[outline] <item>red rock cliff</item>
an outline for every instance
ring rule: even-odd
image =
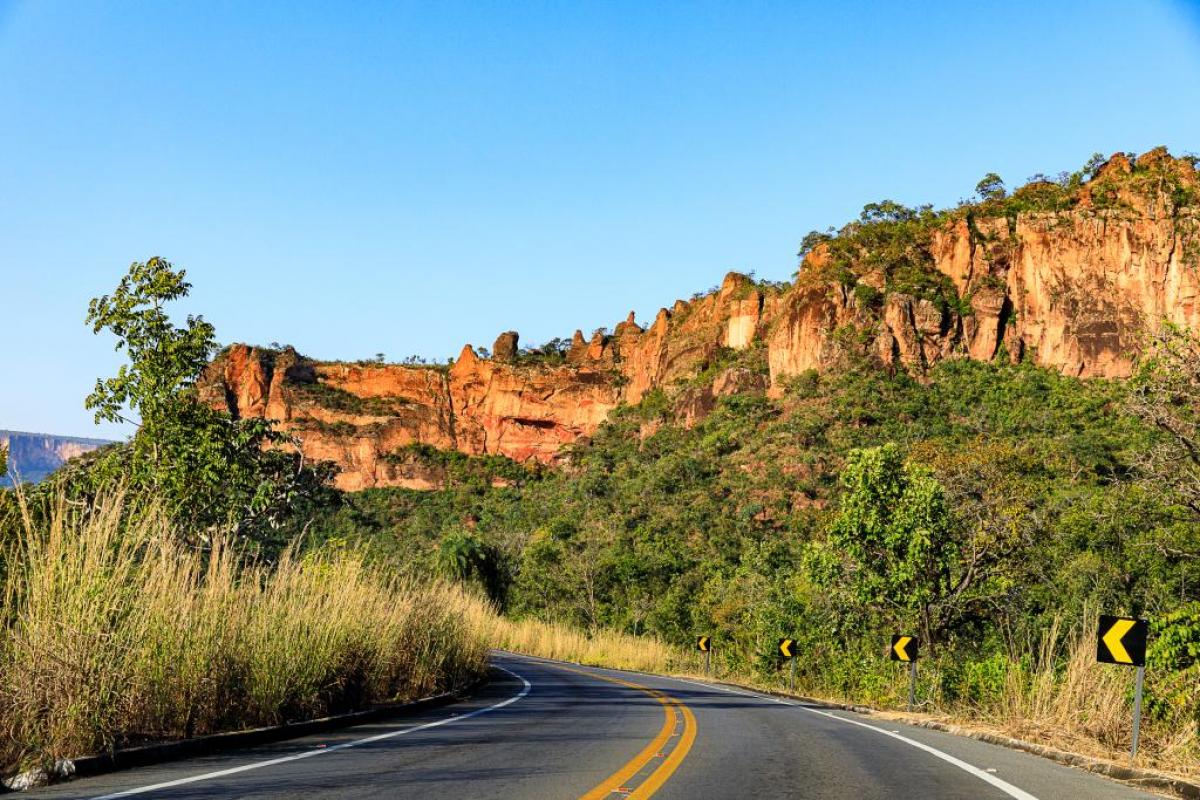
[[[563,445],[591,434],[620,402],[637,403],[653,388],[669,391],[713,362],[724,349],[763,348],[773,392],[789,377],[828,366],[850,347],[886,365],[921,373],[938,360],[955,357],[1028,359],[1079,377],[1129,375],[1143,334],[1167,321],[1193,327],[1200,323],[1200,226],[1194,201],[1198,183],[1192,162],[1157,150],[1134,161],[1118,154],[1087,181],[1057,191],[1054,210],[1007,205],[1002,216],[985,202],[969,213],[943,215],[919,246],[929,268],[949,282],[955,303],[897,290],[892,276],[872,267],[869,251],[834,276],[828,248],[818,247],[807,255],[794,285],[763,285],[731,272],[717,290],[659,311],[644,329],[632,313],[610,333],[575,334],[567,350],[547,357],[520,351],[516,332],[501,333],[488,360],[467,345],[451,367],[311,362],[288,349],[280,353],[235,344],[213,363],[201,388],[205,399],[238,415],[266,416],[294,435],[308,457],[333,460],[342,467],[337,484],[347,490],[394,485],[428,489],[442,480],[437,468],[408,455],[416,445],[551,464]],[[688,419],[702,413],[714,394],[761,388],[766,379],[721,373],[704,392],[684,397]]]

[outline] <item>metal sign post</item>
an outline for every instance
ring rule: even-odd
[[[1140,732],[1143,687],[1148,634],[1149,628],[1147,620],[1130,617],[1120,617],[1101,614],[1097,631],[1097,662],[1136,667],[1132,739],[1130,754],[1131,760],[1136,758]]]
[[[794,693],[796,666],[796,643],[794,639],[789,638],[779,639],[777,649],[778,655],[791,662],[790,669],[789,688],[789,692]]]
[[[709,675],[711,646],[711,636],[701,636],[697,638],[697,649],[704,654],[704,673],[706,677]]]
[[[919,641],[917,637],[903,634],[897,634],[892,636],[888,655],[891,660],[908,663],[910,675],[907,710],[911,713],[915,706],[915,696],[917,673],[917,661],[919,657]]]
[[[1142,705],[1143,684],[1145,669],[1144,665],[1137,667],[1135,683],[1135,691],[1133,717],[1133,725],[1131,751],[1130,754],[1131,760],[1136,758],[1139,740]]]

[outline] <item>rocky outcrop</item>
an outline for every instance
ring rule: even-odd
[[[823,285],[798,287],[772,306],[775,318],[767,340],[769,369],[772,383],[776,388],[783,379],[800,374],[811,369],[818,369],[831,361],[835,348],[831,336],[848,315],[848,302],[844,293]]]
[[[518,350],[519,334],[514,331],[508,331],[500,334],[494,342],[492,353],[493,358],[499,361],[511,361],[515,360],[518,354]]]
[[[1200,322],[1200,264],[1184,259],[1194,245],[1198,220],[1193,212],[1180,216],[1085,210],[1061,214],[1032,214],[1018,217],[1011,231],[997,231],[1001,221],[987,221],[986,240],[974,242],[965,221],[935,236],[936,268],[953,280],[961,295],[970,297],[976,323],[967,331],[966,350],[972,358],[989,358],[1007,337],[1010,354],[1028,350],[1036,363],[1082,377],[1127,377],[1145,331],[1168,321],[1192,328]]]
[[[37,483],[71,459],[112,442],[105,440],[11,431],[0,431],[0,451],[7,452],[8,473],[0,476],[0,486],[9,485],[16,480]]]
[[[201,398],[236,415],[272,418],[308,459],[334,461],[340,468],[336,484],[347,491],[386,485],[427,489],[441,484],[443,470],[418,458],[412,448],[422,446],[474,455],[501,455],[520,461],[553,462],[561,446],[595,430],[621,398],[611,374],[593,368],[564,365],[553,368],[480,358],[468,345],[452,367],[308,362],[290,349],[279,352],[235,344],[213,362],[201,387]]]
[[[518,350],[519,334],[506,331],[495,340],[492,358],[482,358],[468,344],[451,367],[311,362],[290,351],[272,352],[241,345],[229,348],[211,367],[200,390],[207,401],[239,415],[277,419],[309,457],[333,460],[343,469],[337,481],[343,489],[393,485],[427,488],[442,480],[439,470],[411,456],[414,445],[549,464],[562,456],[563,446],[591,434],[619,403],[637,403],[654,388],[669,392],[675,414],[689,426],[705,416],[723,393],[768,390],[778,396],[790,377],[829,367],[851,353],[921,376],[944,358],[1029,360],[1080,377],[1130,375],[1143,336],[1165,322],[1200,327],[1200,224],[1196,206],[1179,200],[1200,196],[1193,164],[1155,150],[1133,161],[1120,154],[1082,184],[1059,210],[991,212],[987,204],[943,215],[920,246],[930,280],[900,285],[864,251],[860,261],[834,268],[828,248],[817,247],[806,256],[795,284],[762,285],[733,272],[713,291],[659,310],[645,328],[632,312],[609,333],[603,328],[587,337],[579,330],[559,355]],[[697,384],[696,376],[735,353],[760,347],[767,374],[727,370]],[[939,295],[920,291],[936,278],[950,288]]]
[[[454,448],[470,455],[497,454],[522,462],[532,460],[548,463],[554,460],[562,446],[594,431],[621,399],[611,373],[586,366],[511,366],[495,360],[479,359],[468,345],[450,369],[447,382],[448,400],[452,407]]]

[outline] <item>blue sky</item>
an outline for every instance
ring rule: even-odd
[[[929,4],[576,3],[149,3],[0,2],[0,428],[111,436],[119,429],[93,426],[81,402],[95,381],[119,364],[110,342],[82,325],[88,299],[111,289],[130,262],[159,254],[187,268],[196,289],[180,311],[203,312],[224,341],[287,342],[316,357],[448,357],[467,342],[489,346],[498,332],[515,327],[527,344],[616,322],[633,309],[646,321],[661,307],[713,285],[731,268],[782,280],[794,273],[797,244],[807,230],[840,224],[873,199],[954,204],[989,170],[1016,184],[1034,173],[1077,168],[1093,151],[1142,150],[1164,143],[1177,152],[1200,151],[1200,9],[1185,2]]]

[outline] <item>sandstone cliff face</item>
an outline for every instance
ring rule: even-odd
[[[921,373],[946,358],[1025,358],[1078,377],[1122,377],[1130,374],[1142,336],[1165,322],[1200,327],[1200,220],[1195,207],[1178,202],[1198,185],[1191,163],[1153,151],[1132,162],[1119,154],[1071,196],[1069,209],[1012,213],[946,216],[920,247],[929,269],[952,286],[954,303],[897,289],[864,251],[863,268],[831,278],[828,252],[818,248],[807,255],[796,282],[789,286],[762,285],[731,272],[716,291],[660,310],[646,329],[631,314],[609,334],[599,330],[588,339],[579,330],[556,359],[519,350],[517,332],[501,333],[488,360],[467,345],[451,368],[311,362],[288,350],[278,354],[242,345],[233,346],[212,365],[201,389],[204,399],[237,415],[268,416],[294,435],[307,457],[336,461],[342,469],[337,482],[344,490],[395,485],[429,489],[445,477],[411,453],[413,445],[548,464],[561,456],[562,446],[592,434],[619,403],[637,403],[655,388],[667,391],[686,425],[703,417],[723,393],[768,390],[778,394],[786,380],[811,369],[825,369],[851,349],[889,368]],[[693,378],[729,352],[762,347],[769,376],[726,370],[696,387]],[[1151,183],[1162,174],[1171,177],[1174,195]]]
[[[965,222],[935,236],[936,267],[953,280],[964,296],[991,278],[971,296],[976,324],[967,338],[968,354],[975,358],[989,358],[1006,334],[1019,352],[1027,349],[1037,363],[1079,376],[1123,377],[1129,375],[1143,333],[1167,321],[1194,328],[1200,320],[1200,268],[1184,260],[1195,215],[1179,217],[1084,211],[1072,213],[1028,215],[1017,219],[1012,235],[1000,245],[972,244]],[[999,327],[1003,316],[1010,323],[1008,332]]]
[[[860,285],[884,291],[885,279],[869,271],[854,276],[856,289],[820,277],[828,256],[820,247],[807,255],[798,283],[774,321],[769,342],[772,380],[776,381],[806,369],[824,367],[840,346],[832,334],[848,325],[873,336],[872,349],[882,363],[922,372],[938,360],[957,356],[989,361],[1003,351],[1014,361],[1024,358],[1078,377],[1128,377],[1145,333],[1168,322],[1195,328],[1200,322],[1200,208],[1200,181],[1190,159],[1173,159],[1161,148],[1139,157],[1135,165],[1118,153],[1087,182],[1059,202],[1070,207],[1053,211],[1034,210],[988,217],[986,204],[972,214],[951,215],[932,232],[927,254],[931,268],[949,280],[957,295],[959,308],[945,308],[928,299],[887,291],[878,314],[861,307]]]
[[[520,357],[516,332],[500,334],[490,359],[481,358],[469,344],[449,369],[427,366],[309,362],[291,350],[275,352],[245,345],[230,346],[211,366],[200,388],[202,399],[235,415],[265,417],[276,421],[309,459],[334,461],[341,468],[336,484],[345,491],[390,485],[422,489],[438,486],[444,477],[439,467],[425,463],[412,449],[416,444],[473,455],[499,455],[521,462],[553,463],[566,445],[593,433],[619,403],[638,403],[647,391],[687,377],[712,360],[723,347],[746,348],[761,340],[763,293],[749,278],[731,273],[716,293],[660,311],[654,324],[645,331],[631,314],[608,335],[598,331],[588,342],[578,331],[559,364]],[[728,377],[715,393],[727,394],[733,384]],[[712,394],[702,403],[711,408]],[[738,385],[754,384],[742,378]]]

